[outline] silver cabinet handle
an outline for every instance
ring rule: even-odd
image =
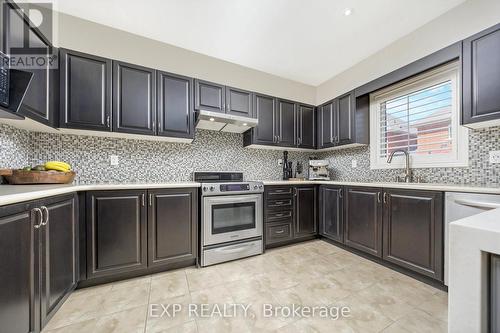
[[[275,214],[276,217],[280,217],[284,216],[284,213],[279,213]]]
[[[380,203],[381,203],[381,192],[377,192],[377,202]]]
[[[149,196],[149,206],[152,206],[153,202],[153,194],[150,193]]]
[[[141,196],[142,205],[144,208],[145,204],[145,196],[144,192]]]
[[[388,198],[387,192],[384,192],[384,194],[383,198],[384,204],[386,204],[388,200],[387,198]]]
[[[108,115],[106,119],[106,125],[109,129],[110,125],[110,116]]]
[[[42,224],[42,218],[43,220],[42,212],[40,208],[33,208],[32,212],[34,213],[32,214],[37,214],[38,212],[38,224],[35,224],[34,227],[36,229],[40,228]]]
[[[340,188],[339,193],[339,197],[342,198],[343,198],[343,190],[344,189]]]
[[[47,207],[46,206],[42,206],[41,209],[42,215],[42,219],[41,226],[46,226],[49,221],[49,211]],[[45,220],[43,220],[43,212],[45,212]]]
[[[284,232],[284,230],[280,230],[275,232],[277,234],[283,234]]]

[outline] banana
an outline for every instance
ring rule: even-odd
[[[58,161],[48,161],[50,162],[46,162],[45,165],[44,165],[47,170],[54,170],[64,172],[68,172],[71,170],[71,166],[67,163]]]

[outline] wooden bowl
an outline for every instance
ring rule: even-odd
[[[26,184],[67,184],[72,183],[76,175],[74,171],[67,172],[49,171],[32,171],[16,170],[12,170],[12,175],[6,175],[4,176],[9,184],[17,185]]]

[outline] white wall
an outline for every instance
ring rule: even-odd
[[[120,60],[144,66],[193,77],[280,97],[311,104],[315,104],[316,92],[315,87],[286,79],[198,53],[119,30],[61,13],[58,19],[59,28],[58,41],[59,46],[93,54]]]
[[[500,22],[500,0],[469,0],[388,46],[380,51],[318,86],[316,92],[316,104],[320,104],[412,62],[487,28]]]

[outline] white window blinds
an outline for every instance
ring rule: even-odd
[[[386,162],[388,155],[395,150],[403,150],[410,153],[413,167],[467,166],[467,130],[459,125],[460,119],[458,69],[457,64],[448,64],[372,94],[370,110],[371,147],[370,151],[372,168],[396,168],[401,166],[402,159],[395,163],[390,164]]]

